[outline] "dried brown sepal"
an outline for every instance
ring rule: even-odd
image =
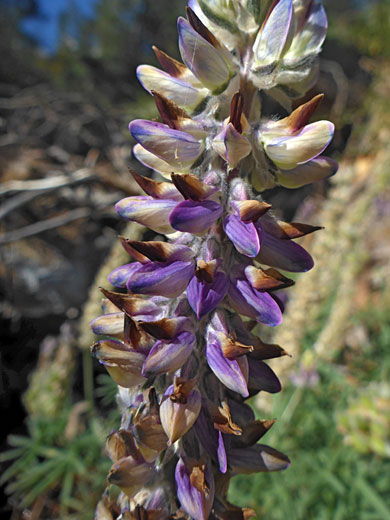
[[[281,120],[280,122],[287,126],[290,132],[293,133],[303,128],[309,121],[311,117],[324,98],[324,94],[318,94],[310,100],[297,108],[287,117]]]
[[[274,268],[263,269],[252,266],[248,266],[246,270],[246,274],[253,288],[257,290],[264,291],[269,291],[283,289],[292,286],[295,282],[291,279],[287,278]]]
[[[213,423],[214,428],[223,433],[238,435],[242,435],[242,429],[235,423],[232,420],[229,407],[225,400],[220,407],[214,405],[210,406],[210,413]]]
[[[115,462],[120,459],[128,456],[132,456],[137,459],[142,460],[142,458],[136,446],[132,434],[128,431],[122,429],[118,431],[115,431],[108,436],[106,440],[106,452],[113,462]]]
[[[174,77],[179,78],[186,74],[188,70],[186,66],[182,63],[171,57],[167,54],[159,49],[155,46],[152,46],[152,48],[156,56],[156,57],[160,64],[167,73]]]
[[[158,415],[151,414],[140,418],[134,423],[134,431],[137,441],[150,449],[160,452],[167,447],[168,438],[165,433],[162,426]]]
[[[197,279],[201,282],[212,283],[214,279],[214,275],[217,267],[217,261],[213,260],[209,262],[205,262],[204,260],[198,260],[197,265],[195,271],[195,275]]]
[[[210,489],[206,482],[205,475],[205,469],[206,465],[198,462],[193,462],[191,465],[190,480],[191,486],[198,490],[201,493],[206,496],[210,494]]]
[[[244,104],[244,98],[240,92],[236,92],[232,98],[230,109],[230,115],[229,122],[233,124],[234,128],[240,133],[242,133],[242,129],[241,118],[243,112]]]
[[[278,226],[281,231],[279,237],[279,238],[284,239],[292,239],[299,238],[306,235],[325,228],[322,226],[312,226],[307,224],[299,223],[289,223],[281,221],[278,221]]]
[[[259,360],[264,360],[271,359],[284,356],[289,356],[288,352],[283,349],[283,348],[276,344],[268,344],[261,341],[260,338],[255,338],[257,339],[253,343],[254,350],[250,355],[251,358]]]
[[[172,187],[171,183],[166,182],[162,182],[156,181],[152,179],[138,174],[133,170],[129,169],[130,173],[134,179],[144,192],[148,195],[158,199],[164,197],[166,193],[172,192]]]
[[[189,199],[195,201],[201,201],[210,195],[210,186],[202,182],[196,175],[190,174],[180,174],[172,173],[171,175],[172,181],[177,189],[182,194],[185,199]]]
[[[137,261],[141,263],[145,263],[148,262],[148,257],[140,253],[135,249],[131,246],[131,240],[126,238],[122,236],[119,236],[119,239],[124,250]]]
[[[250,446],[256,443],[260,438],[266,434],[276,421],[276,419],[271,420],[257,420],[253,421],[244,427],[242,434],[238,440],[238,444],[245,446]]]
[[[119,309],[129,315],[132,315],[137,313],[145,302],[145,300],[141,297],[136,296],[132,294],[119,293],[112,291],[99,287],[99,289],[103,294],[107,298]]]
[[[178,124],[179,121],[185,119],[191,119],[187,112],[181,108],[175,103],[164,96],[155,91],[152,91],[155,103],[160,115],[163,122],[171,128],[180,130],[180,124]]]
[[[146,322],[147,321],[139,321],[138,324],[141,329],[157,339],[169,340],[175,337],[179,329],[182,325],[180,321],[175,318],[163,318],[159,320]]]
[[[148,242],[138,241],[126,240],[127,245],[131,248],[145,257],[152,261],[158,261],[163,262],[168,260],[179,248],[174,244],[160,241],[146,241]]]
[[[172,402],[183,404],[187,404],[188,395],[193,389],[196,383],[196,379],[187,379],[179,377],[175,377],[174,382],[174,389],[171,395],[169,396]]]
[[[217,39],[211,32],[202,22],[191,8],[187,6],[186,9],[186,13],[188,21],[194,30],[207,41],[213,46],[217,49],[221,48],[221,44]]]
[[[255,222],[269,210],[273,206],[263,201],[251,200],[246,200],[242,201],[237,201],[236,203],[239,208],[240,214],[240,219],[245,222]]]
[[[235,359],[242,356],[250,353],[254,351],[254,347],[251,345],[247,345],[240,342],[235,338],[221,333],[218,336],[220,340],[221,344],[222,351],[224,356],[229,359]]]

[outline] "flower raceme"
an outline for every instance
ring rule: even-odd
[[[234,507],[226,499],[227,484],[234,474],[286,469],[290,463],[286,455],[258,442],[274,421],[257,421],[245,400],[261,391],[273,393],[281,391],[280,381],[265,361],[288,354],[281,346],[264,343],[257,334],[263,326],[277,326],[282,322],[283,306],[280,292],[294,283],[284,272],[306,272],[315,265],[310,255],[296,240],[322,228],[301,223],[280,221],[258,192],[277,185],[294,188],[332,176],[338,168],[334,160],[321,155],[332,139],[334,128],[330,121],[310,121],[324,96],[318,95],[290,111],[290,98],[305,92],[314,83],[316,59],[326,33],[326,17],[320,0],[268,0],[264,2],[236,0],[193,0],[187,8],[187,18],[178,19],[179,48],[183,63],[154,48],[161,69],[143,64],[137,70],[138,79],[154,98],[161,121],[134,120],[128,127],[135,141],[134,156],[157,175],[157,179],[130,172],[144,194],[120,199],[115,208],[122,218],[145,226],[157,234],[154,240],[140,241],[119,237],[130,262],[113,270],[108,281],[122,292],[103,289],[103,314],[91,323],[93,331],[102,338],[92,347],[92,353],[117,383],[123,414],[121,429],[110,435],[105,446],[113,462],[108,481],[122,490],[116,506],[105,496],[97,507],[96,519],[126,518],[167,519],[172,517],[199,520],[251,517],[251,510]],[[284,102],[280,109],[290,115],[268,119],[261,116],[259,90]]]

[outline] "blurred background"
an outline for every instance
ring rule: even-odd
[[[152,43],[177,58],[176,18],[184,12],[183,0],[0,0],[0,364],[1,444],[0,449],[1,519],[91,519],[110,464],[102,449],[106,435],[119,424],[114,384],[90,358],[89,347],[93,341],[87,323],[99,314],[100,299],[99,284],[108,287],[106,276],[111,269],[127,261],[116,240],[118,234],[137,236],[143,231],[134,226],[125,227],[113,210],[114,202],[137,191],[129,176],[128,167],[142,171],[131,157],[131,140],[126,127],[131,119],[155,117],[153,101],[136,81],[134,68],[142,62],[157,65],[151,47]],[[335,179],[292,191],[280,189],[264,194],[282,217],[325,226],[325,230],[303,241],[316,260],[316,268],[299,278],[289,293],[284,324],[267,338],[282,345],[293,356],[273,363],[285,386],[281,394],[256,398],[258,418],[278,419],[264,441],[290,455],[293,465],[284,473],[233,478],[230,499],[239,505],[252,507],[266,520],[385,520],[390,518],[390,301],[389,289],[390,217],[390,0],[323,0],[329,19],[329,32],[321,58],[319,81],[306,98],[323,91],[326,97],[317,117],[332,120],[338,128],[329,152],[341,164]]]

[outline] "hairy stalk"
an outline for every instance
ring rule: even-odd
[[[107,481],[121,490],[118,499],[112,501],[109,487],[97,507],[96,519],[245,519],[254,515],[253,510],[239,508],[226,501],[229,482],[234,474],[284,470],[290,465],[288,457],[275,449],[257,442],[275,421],[257,420],[245,400],[261,392],[280,392],[280,381],[265,361],[288,354],[281,346],[265,343],[251,331],[258,325],[275,327],[281,323],[283,307],[279,292],[294,283],[278,270],[303,273],[313,267],[313,258],[293,240],[321,228],[304,224],[279,221],[258,192],[279,185],[296,188],[336,173],[337,164],[321,154],[332,138],[334,127],[329,121],[309,122],[323,95],[317,95],[281,120],[262,118],[260,90],[280,101],[289,112],[292,97],[300,97],[315,81],[316,58],[325,37],[326,17],[320,0],[245,1],[241,0],[190,0],[186,17],[178,20],[179,46],[183,64],[155,48],[156,56],[164,71],[145,64],[136,69],[141,85],[153,95],[162,122],[135,120],[128,127],[135,141],[134,156],[166,180],[155,180],[131,173],[146,195],[125,198],[115,205],[120,216],[154,230],[158,239],[145,242],[121,236],[121,245],[133,261],[116,268],[108,277],[111,284],[125,291],[118,292],[102,289],[104,314],[91,322],[93,332],[102,336],[91,351],[117,383],[122,414],[121,428],[108,437],[105,448],[113,463]]]

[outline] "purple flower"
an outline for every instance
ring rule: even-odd
[[[261,323],[271,326],[275,326],[281,323],[282,319],[282,314],[279,307],[272,297],[267,292],[258,290],[253,287],[248,279],[242,266],[237,265],[232,270],[230,276],[230,283],[228,291],[229,300],[232,307],[239,313],[252,318]]]
[[[195,520],[208,520],[214,500],[214,479],[208,464],[202,464],[196,465],[189,463],[189,468],[181,457],[176,465],[175,476],[177,491],[177,496],[182,507],[187,514]]]
[[[221,271],[214,272],[209,268],[211,263],[208,264],[202,261],[199,261],[196,271],[187,288],[187,295],[188,301],[191,307],[196,314],[198,319],[200,319],[205,315],[215,309],[225,296],[228,288],[228,279],[225,273]]]

